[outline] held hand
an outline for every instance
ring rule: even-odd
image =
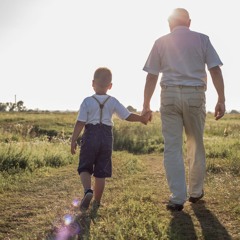
[[[144,116],[147,114],[147,115],[150,114],[149,119],[148,117],[148,121],[150,121],[151,123],[152,119],[152,111],[149,109],[144,108],[142,111],[141,115]]]
[[[225,105],[224,103],[220,103],[218,102],[215,107],[215,112],[214,117],[215,115],[215,120],[217,120],[223,117],[225,113]]]
[[[143,122],[146,126],[148,122],[151,121],[152,117],[152,111],[149,111],[147,112],[142,115],[143,118]]]

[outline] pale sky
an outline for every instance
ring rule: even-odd
[[[130,105],[140,111],[142,110],[143,96],[146,74],[142,69],[155,40],[161,36],[169,33],[167,18],[173,9],[179,7],[185,8],[189,11],[192,22],[189,29],[207,34],[223,62],[222,70],[225,82],[226,104],[227,111],[233,110],[240,110],[240,81],[238,71],[238,57],[240,53],[239,14],[238,0],[203,0],[199,1],[187,0],[120,0],[4,0],[0,0],[0,102],[14,102],[16,94],[17,101],[22,100],[27,109],[54,110],[71,110],[78,111],[81,102],[85,97],[94,94],[91,83],[95,69],[103,66],[111,69],[113,76],[113,87],[107,94],[114,96],[126,107]],[[213,111],[218,97],[208,74],[207,111]],[[160,102],[160,90],[159,81],[151,103],[152,110],[159,110]]]

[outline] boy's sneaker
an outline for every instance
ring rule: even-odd
[[[170,200],[166,206],[167,210],[174,211],[183,211],[181,210],[185,207],[181,204],[178,204],[172,203]]]
[[[85,191],[85,194],[81,202],[80,206],[80,210],[82,211],[86,211],[89,207],[91,200],[93,196],[93,190],[91,189],[89,189]]]
[[[189,197],[188,201],[192,203],[196,203],[197,202],[201,199],[202,199],[204,195],[204,191],[202,191],[202,194],[198,197]]]

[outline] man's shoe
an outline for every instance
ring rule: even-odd
[[[188,201],[192,203],[196,203],[197,202],[201,199],[202,199],[204,195],[204,191],[202,191],[202,194],[198,197],[189,197]]]
[[[183,211],[181,210],[185,207],[181,204],[176,204],[169,201],[169,202],[166,206],[167,210],[174,211]]]
[[[87,189],[89,190],[85,191],[85,194],[81,202],[80,206],[80,210],[82,211],[86,211],[89,207],[91,200],[93,196],[93,190],[91,189]]]

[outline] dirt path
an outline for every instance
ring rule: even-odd
[[[73,200],[79,198],[79,194],[81,187],[78,181],[78,176],[76,172],[76,166],[71,165],[57,169],[51,169],[48,174],[43,177],[37,176],[29,182],[21,183],[21,190],[12,192],[10,191],[0,195],[1,204],[0,205],[1,218],[0,223],[0,239],[20,239],[22,235],[21,233],[29,233],[29,239],[41,239],[45,233],[41,230],[45,229],[48,231],[61,220],[62,216],[68,213]]]
[[[76,164],[56,169],[52,169],[43,177],[37,176],[29,182],[25,182],[19,191],[9,191],[0,195],[0,239],[8,240],[23,239],[42,239],[57,226],[63,222],[63,217],[75,211],[72,203],[77,199],[81,199],[82,190],[76,170]],[[205,188],[206,195],[203,201],[193,205],[187,202],[184,207],[184,211],[180,213],[171,214],[164,210],[164,214],[169,220],[169,225],[170,231],[174,231],[175,227],[181,225],[182,234],[190,234],[195,239],[222,239],[226,240],[235,239],[240,239],[239,231],[240,227],[239,218],[232,214],[232,210],[230,194],[236,199],[239,197],[239,178],[237,179],[227,175],[219,176],[207,177]],[[169,194],[165,179],[165,174],[162,165],[160,156],[141,156],[145,166],[145,171],[139,175],[137,181],[141,184],[146,184],[153,190],[158,203],[157,209],[165,209],[165,204],[168,199]],[[237,200],[234,206],[236,206],[236,212],[240,210]],[[224,185],[228,189],[225,191],[220,190]],[[106,188],[106,192],[111,191],[111,186]],[[105,199],[107,204],[110,199]],[[206,238],[206,236],[212,236],[212,238]],[[232,183],[226,186],[230,182]]]
[[[174,213],[169,226],[174,230],[176,225],[182,225],[182,235],[186,233],[193,236],[192,239],[221,240],[240,239],[240,218],[238,214],[240,211],[240,185],[239,187],[240,178],[226,173],[223,174],[207,175],[205,183],[205,197],[196,204],[192,204],[187,201],[184,206],[183,212]],[[159,188],[158,195],[160,196],[163,208],[169,195],[168,187],[165,178],[165,173],[162,164],[156,164],[159,160],[157,156],[149,159],[151,161],[146,161],[148,172],[151,172],[156,181],[154,185]]]

